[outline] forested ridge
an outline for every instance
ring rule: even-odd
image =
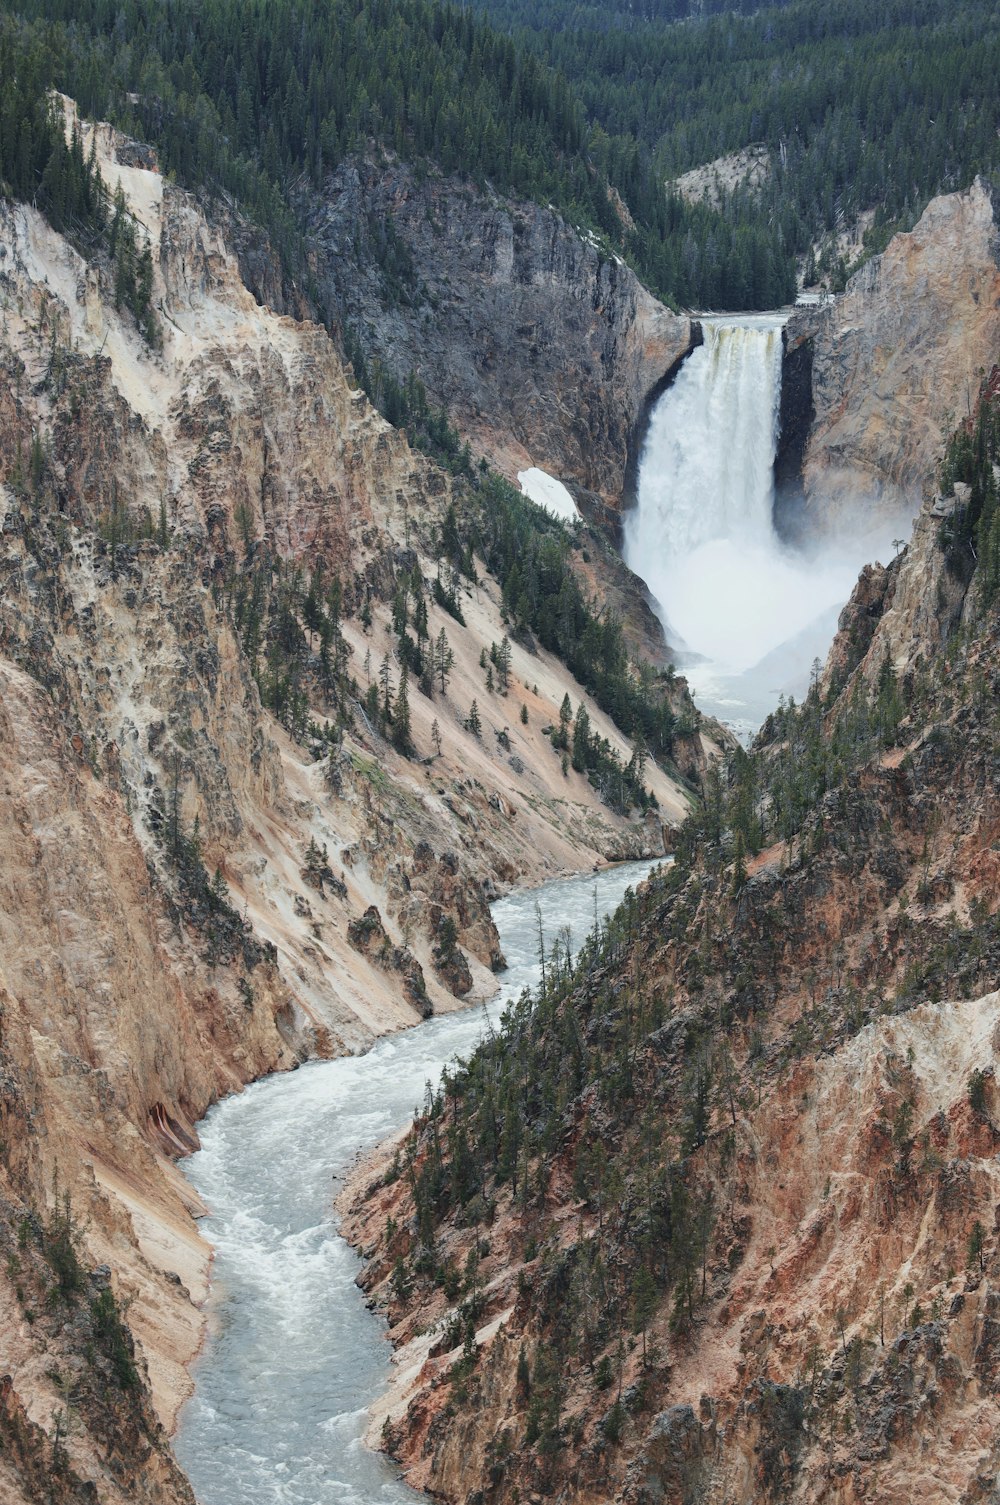
[[[794,260],[866,209],[876,213],[869,241],[877,247],[896,225],[910,223],[930,196],[997,168],[1000,23],[989,0],[901,0],[875,9],[862,0],[804,1],[743,14],[750,7],[655,0],[638,7],[486,0],[480,14],[427,0],[328,0],[327,4],[163,0],[4,0],[29,79],[69,91],[88,115],[107,117],[158,146],[166,168],[190,185],[228,191],[266,227],[293,271],[302,268],[301,233],[287,193],[296,178],[320,188],[325,174],[349,153],[374,142],[513,194],[555,204],[571,221],[604,234],[660,296],[690,306],[774,306],[794,293]],[[719,205],[691,204],[663,186],[680,172],[757,141],[771,151],[772,173],[760,192],[736,190]],[[6,171],[7,184],[20,195],[41,183],[45,163],[33,162],[31,182]]]
[[[111,197],[96,165],[92,146],[85,154],[80,131],[67,132],[63,112],[49,96],[53,67],[43,48],[28,46],[15,28],[0,24],[0,189],[0,194],[37,204],[54,228],[66,234],[86,257],[104,265],[113,288],[114,306],[131,312],[147,344],[156,347],[161,336],[151,301],[153,276],[151,247],[140,243],[122,193]]]
[[[589,166],[584,115],[565,81],[528,52],[466,11],[418,0],[334,0],[320,7],[293,0],[275,4],[216,0],[206,5],[136,0],[124,7],[99,0],[70,5],[59,0],[17,0],[3,8],[22,21],[17,46],[31,61],[31,76],[70,92],[87,115],[110,119],[158,147],[165,167],[189,185],[228,191],[267,228],[294,270],[301,264],[300,239],[286,189],[297,177],[321,187],[324,175],[349,152],[373,141],[409,157],[425,158],[514,194],[555,202],[576,221],[621,230],[602,179]]]
[[[994,174],[1000,161],[996,124],[1000,110],[1000,18],[990,0],[896,0],[875,7],[865,0],[800,1],[763,8],[670,0],[638,6],[577,4],[574,0],[480,0],[482,10],[557,68],[575,88],[592,127],[591,150],[596,162],[612,161],[633,142],[652,156],[652,179],[658,186],[690,169],[756,142],[765,144],[771,155],[771,180],[758,195],[736,192],[717,215],[708,213],[685,229],[679,263],[671,264],[672,240],[645,253],[678,297],[709,307],[743,290],[726,257],[740,254],[734,233],[761,239],[775,257],[802,254],[868,209],[876,213],[868,244],[879,250],[895,227],[908,227],[932,195],[968,185],[976,173]]]
[[[529,198],[556,204],[572,221],[604,232],[661,297],[696,306],[772,306],[794,294],[794,258],[868,208],[876,212],[873,245],[898,223],[908,224],[932,194],[996,167],[1000,24],[988,0],[904,0],[876,9],[858,0],[819,6],[809,0],[743,15],[743,7],[693,6],[674,0],[634,8],[490,0],[483,7],[508,36],[471,11],[418,0],[336,0],[319,7],[292,0],[280,4],[139,0],[120,6],[108,0],[5,0],[4,10],[38,25],[21,38],[38,68],[93,115],[106,116],[158,145],[166,165],[187,183],[227,190],[264,223],[294,268],[301,262],[300,234],[287,200],[288,183],[301,175],[316,185],[347,153],[372,141]],[[688,204],[663,184],[686,169],[758,140],[772,151],[772,175],[760,193],[736,191],[719,206]],[[617,189],[633,223],[623,222],[607,186]]]

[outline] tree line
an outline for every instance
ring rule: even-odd
[[[874,8],[863,0],[799,1],[765,8],[652,0],[640,7],[579,5],[560,0],[529,8],[520,0],[484,0],[479,11],[421,0],[334,0],[320,9],[302,0],[177,0],[168,10],[154,0],[1,0],[46,61],[48,77],[96,117],[109,118],[158,147],[165,166],[187,184],[230,193],[267,229],[289,268],[305,275],[301,214],[290,201],[289,184],[321,188],[326,176],[349,153],[374,143],[510,193],[554,205],[572,222],[595,230],[668,302],[702,307],[773,306],[794,295],[796,257],[870,210],[869,249],[879,249],[896,226],[910,224],[932,194],[997,170],[1000,147],[994,127],[1000,104],[1000,22],[989,0],[899,0]],[[664,186],[681,172],[753,142],[765,144],[772,169],[761,189],[726,192],[719,204],[693,204]],[[35,103],[23,144],[13,100],[8,110],[7,183],[17,197],[35,197],[49,159]],[[56,219],[74,215],[87,192],[79,165],[59,163],[45,192]]]

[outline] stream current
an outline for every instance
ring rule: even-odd
[[[201,1147],[182,1167],[211,1210],[200,1229],[215,1248],[207,1344],[194,1370],[195,1394],[184,1410],[175,1448],[202,1505],[417,1505],[426,1498],[405,1486],[392,1463],[363,1445],[367,1408],[387,1386],[391,1358],[381,1319],[368,1310],[355,1281],[361,1261],[339,1235],[332,1205],[338,1182],[360,1154],[406,1125],[423,1098],[426,1081],[436,1084],[444,1064],[473,1050],[488,1018],[496,1025],[507,1002],[539,981],[536,903],[540,906],[546,946],[567,935],[574,955],[599,915],[604,917],[656,864],[634,863],[512,894],[492,907],[508,966],[491,1003],[439,1017],[382,1040],[365,1055],[307,1064],[293,1073],[271,1075],[216,1105],[199,1127]]]

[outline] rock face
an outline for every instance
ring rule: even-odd
[[[890,566],[866,569],[844,615],[824,681],[798,718],[776,715],[757,746],[750,800],[760,818],[782,808],[808,757],[821,758],[824,775],[787,834],[746,861],[723,816],[721,839],[641,889],[624,929],[564,991],[550,986],[534,1011],[468,1070],[473,1087],[449,1101],[455,1143],[509,1144],[536,1131],[531,1151],[501,1169],[487,1150],[462,1202],[447,1154],[437,1154],[430,1117],[407,1146],[410,1179],[367,1168],[347,1194],[348,1225],[370,1259],[362,1283],[385,1307],[401,1362],[380,1411],[381,1437],[414,1482],[456,1502],[478,1489],[492,1505],[538,1497],[644,1505],[873,1505],[926,1495],[967,1505],[995,1499],[1000,1467],[1000,1239],[998,1235],[1000,882],[996,707],[1000,686],[1000,613],[982,578],[959,568],[930,497],[911,543]],[[537,1094],[521,1116],[498,1111],[512,1049],[531,1051]],[[435,1185],[434,1269],[473,1272],[464,1287],[422,1275],[431,1262],[413,1188]],[[566,1093],[565,1108],[545,1118],[546,1091]],[[898,717],[887,742],[871,725]]]
[[[785,331],[789,355],[806,341],[811,347],[811,377],[803,368],[797,378],[810,381],[815,412],[803,459],[805,521],[810,531],[833,532],[859,522],[914,515],[940,453],[944,435],[974,407],[982,375],[990,371],[1000,347],[1000,241],[989,191],[979,179],[969,190],[933,199],[913,231],[896,237],[852,278],[845,293],[828,307],[796,313]]]
[[[626,266],[546,209],[505,200],[457,180],[395,163],[350,159],[333,176],[308,216],[317,276],[328,304],[363,335],[363,343],[400,382],[413,370],[474,448],[510,477],[533,463],[617,506],[620,500],[631,437],[649,391],[691,346],[691,321],[673,314],[649,295]]]
[[[10,1470],[23,1481],[31,1472],[100,1483],[100,1500],[134,1501],[140,1471],[149,1482],[149,1499],[168,1505],[192,1498],[167,1449],[165,1432],[188,1386],[183,1366],[197,1345],[200,1321],[191,1303],[204,1293],[205,1261],[189,1218],[193,1203],[165,1157],[194,1142],[192,1126],[210,1101],[261,1071],[291,1065],[309,1048],[303,1020],[270,961],[250,967],[210,967],[188,925],[173,926],[115,780],[77,753],[43,687],[0,657],[0,1135],[3,1145],[0,1169],[0,1369],[14,1376],[5,1401],[0,1397],[0,1498],[24,1499]],[[92,1310],[99,1293],[85,1264],[77,1282],[51,1256],[62,1195],[71,1196],[79,1261],[114,1268],[114,1293],[135,1296],[127,1345],[136,1370],[109,1373]],[[75,1422],[60,1445],[58,1417],[65,1412],[66,1381],[73,1396]]]
[[[409,1001],[423,1018],[429,1017],[432,1011],[421,966],[408,948],[393,945],[385,930],[378,908],[372,904],[362,916],[351,920],[348,926],[348,939],[355,949],[370,957],[382,971],[399,974],[401,988]],[[470,976],[468,992],[473,984]]]
[[[692,169],[676,178],[670,186],[689,202],[706,203],[717,208],[723,197],[741,188],[757,193],[767,184],[772,172],[770,150],[765,144],[755,144]]]
[[[662,829],[613,815],[581,774],[566,773],[543,728],[557,721],[562,695],[587,700],[556,658],[515,642],[508,693],[490,692],[479,662],[506,633],[496,581],[458,587],[465,625],[430,600],[428,630],[446,629],[453,659],[446,693],[410,689],[413,758],[399,756],[357,703],[383,664],[393,688],[401,681],[391,606],[400,580],[433,580],[444,508],[470,504],[447,475],[410,447],[353,386],[326,331],[270,308],[300,306],[276,281],[258,237],[207,221],[194,199],[163,180],[151,156],[106,127],[84,127],[108,185],[121,184],[141,237],[150,240],[161,341],[151,349],[114,297],[112,268],[98,257],[89,264],[30,207],[0,205],[0,1026],[0,1500],[74,1500],[189,1505],[191,1494],[167,1446],[201,1339],[208,1256],[191,1217],[202,1210],[172,1162],[197,1144],[195,1124],[216,1097],[308,1056],[358,1049],[467,993],[471,1002],[490,993],[501,958],[487,900],[520,878],[538,880],[615,856],[662,850]],[[260,600],[287,590],[292,636],[303,585],[318,562],[338,592],[342,652],[355,683],[335,706],[322,687],[320,644],[302,636],[303,727],[272,715],[276,617]],[[664,820],[676,824],[690,803],[676,779],[648,770]],[[588,701],[591,722],[627,762],[631,750],[609,719]],[[433,955],[443,934],[455,965],[442,977]],[[464,724],[478,696],[481,738]]]
[[[829,653],[822,680],[825,689],[842,685],[856,668],[870,687],[876,682],[884,664],[890,661],[900,677],[927,669],[942,650],[949,635],[965,613],[970,618],[975,614],[963,588],[947,570],[940,546],[941,523],[928,500],[917,517],[907,552],[886,568],[878,564],[866,567],[839,619],[837,635]]]

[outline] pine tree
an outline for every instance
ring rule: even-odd
[[[381,715],[384,725],[388,726],[392,720],[392,696],[393,692],[391,678],[391,669],[388,654],[385,654],[379,672],[379,682],[382,690]]]
[[[559,728],[553,739],[554,745],[560,749],[567,749],[569,745],[569,727],[573,719],[572,706],[568,692],[565,692],[559,713]]]
[[[450,648],[444,627],[442,627],[435,642],[433,655],[434,671],[439,679],[442,694],[446,693],[448,679],[454,664],[454,654]]]
[[[506,695],[509,685],[512,652],[509,639],[505,634],[498,649],[496,664],[500,689]]]
[[[394,745],[402,753],[408,755],[411,750],[411,734],[410,713],[408,701],[408,669],[405,661],[402,667],[400,680],[395,702],[392,724],[392,737]]]
[[[589,760],[591,738],[589,716],[582,700],[578,707],[575,720],[572,747],[572,766],[578,772],[584,772]]]
[[[657,1295],[655,1283],[649,1270],[643,1263],[634,1273],[632,1285],[632,1330],[637,1334],[641,1333],[643,1367],[647,1367],[648,1361],[647,1336],[649,1325],[655,1313],[657,1301]]]

